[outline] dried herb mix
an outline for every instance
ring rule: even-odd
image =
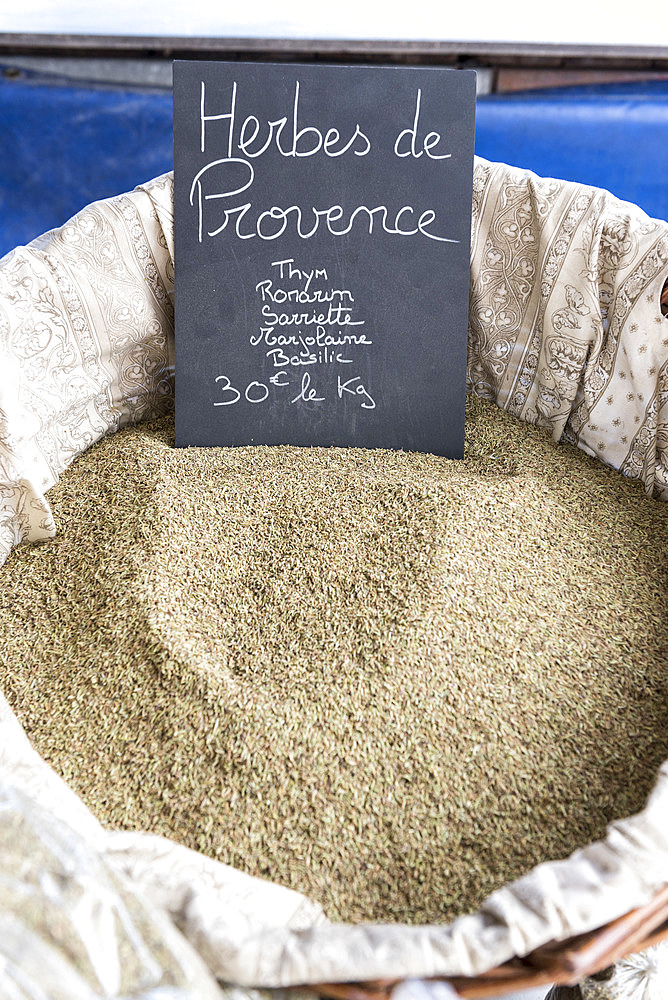
[[[560,857],[602,835],[607,822],[641,808],[661,760],[668,756],[668,506],[646,498],[640,486],[481,400],[468,400],[465,461],[402,452],[298,448],[174,449],[171,418],[131,428],[101,442],[76,461],[49,495],[60,534],[53,542],[17,550],[3,569],[0,614],[0,683],[37,748],[107,825],[159,832],[242,869],[282,882],[320,901],[332,919],[437,922],[474,909],[489,892],[543,860]]]

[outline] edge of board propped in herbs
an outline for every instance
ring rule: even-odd
[[[475,72],[407,67],[315,66],[187,61],[174,63],[175,197],[176,416],[178,445],[286,444],[385,447],[461,457],[463,449],[475,86]]]

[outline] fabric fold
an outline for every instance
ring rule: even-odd
[[[537,176],[531,172],[477,160],[474,175],[468,366],[468,388],[524,420],[550,429],[554,439],[574,444],[629,477],[642,480],[647,493],[657,499],[668,500],[668,320],[661,314],[661,293],[668,276],[668,223],[651,219],[638,208],[596,188]]]
[[[0,558],[3,562],[15,543],[53,538],[55,528],[45,494],[72,460],[105,435],[130,423],[160,415],[173,408],[173,283],[171,203],[171,179],[168,175],[130,194],[92,204],[59,229],[9,253],[0,263]]]

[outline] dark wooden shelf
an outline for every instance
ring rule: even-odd
[[[0,33],[0,54],[65,55],[117,57],[201,58],[284,59],[316,61],[390,61],[440,65],[459,65],[471,62],[481,66],[512,66],[612,68],[650,71],[668,69],[668,46],[612,46],[482,42],[472,41],[253,38],[61,34]]]

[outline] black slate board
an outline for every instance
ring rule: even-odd
[[[188,61],[174,63],[176,395],[176,445],[278,444],[386,447],[462,457],[464,437],[464,408],[475,94],[475,72],[440,69]]]

